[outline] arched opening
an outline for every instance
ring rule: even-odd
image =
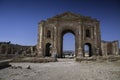
[[[86,29],[86,37],[90,38],[91,37],[91,33],[89,29]]]
[[[83,56],[86,57],[91,57],[92,56],[92,52],[91,54],[92,51],[91,48],[91,44],[89,43],[85,43],[84,46],[84,52]]]
[[[47,57],[51,56],[51,45],[52,44],[48,43],[47,42],[46,46],[45,50],[46,48],[45,53],[46,58]]]
[[[51,31],[49,29],[47,32],[47,38],[51,38]]]
[[[61,42],[62,46],[61,45],[62,48],[62,57],[67,58],[71,58],[75,56],[75,36],[74,32],[70,30],[65,30],[67,31],[63,31],[62,36],[62,44]]]

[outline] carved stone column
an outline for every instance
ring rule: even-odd
[[[99,37],[98,28],[100,26],[96,26],[95,24],[94,29],[94,44],[93,42],[94,46],[94,50],[93,55],[99,55],[100,49],[101,48],[97,46],[99,45],[98,38]]]
[[[81,47],[81,35],[82,37],[81,30],[81,23],[79,21],[79,29],[78,33],[79,39],[79,47]]]
[[[79,22],[79,26],[78,35],[79,39],[77,40],[79,41],[78,52],[77,57],[82,57],[83,56],[82,47],[81,49],[82,43],[81,44],[82,40],[81,42],[82,38],[81,40],[82,36],[81,38],[82,35],[81,30],[82,32],[81,28],[82,30],[81,26],[81,22]],[[84,35],[84,32],[83,33]],[[84,37],[84,36],[83,35],[83,37]]]
[[[38,39],[37,52],[38,56],[43,56],[43,48],[42,44],[43,40],[43,31],[44,21],[42,21],[40,22],[38,28],[39,26],[38,33]]]
[[[105,54],[108,55],[107,52],[107,43],[105,43]]]
[[[55,55],[57,55],[57,48],[56,44],[57,42],[57,31],[55,30],[57,30],[55,26],[54,27],[54,36],[53,40],[54,38],[53,43],[53,48],[52,53],[53,57]]]
[[[94,28],[92,26],[91,31],[91,36],[93,40],[94,37]]]
[[[94,26],[94,36],[95,42],[94,40],[95,46],[96,48],[97,45],[97,39],[96,28],[98,26]]]
[[[117,41],[115,42],[116,48],[115,54],[118,55],[119,55],[119,41]]]

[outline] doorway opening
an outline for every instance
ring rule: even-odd
[[[45,57],[50,57],[51,55],[51,46],[52,46],[49,42],[48,44],[47,42],[46,46],[45,50],[46,48],[45,53]]]
[[[92,56],[91,49],[91,44],[89,43],[85,43],[84,46],[84,51],[83,56],[86,57],[91,57]]]

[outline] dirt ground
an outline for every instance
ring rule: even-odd
[[[112,62],[105,61],[103,62],[89,61],[75,62],[75,60],[73,59],[59,59],[58,62],[42,63],[9,63],[13,66],[21,66],[20,68],[15,69],[10,67],[3,69],[0,70],[0,80],[120,80],[120,61]],[[29,64],[31,69],[26,69]],[[22,67],[22,70],[21,68]]]

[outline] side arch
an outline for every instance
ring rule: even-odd
[[[45,57],[50,57],[51,55],[51,45],[52,47],[51,43],[46,43],[45,48]]]
[[[85,43],[83,47],[83,56],[85,57],[89,56],[87,57],[91,57],[93,55],[92,52],[92,45],[89,43]]]

